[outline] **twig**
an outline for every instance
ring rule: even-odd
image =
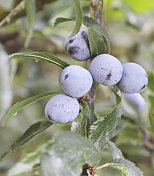
[[[95,18],[96,19],[98,23],[102,24],[103,19],[102,21],[103,11],[103,1],[105,0],[90,0],[90,13],[91,17]]]
[[[103,12],[103,0],[90,0],[90,13],[91,17],[92,17],[96,19],[98,23],[102,24],[103,15],[102,10]],[[91,90],[89,92],[87,98],[88,96],[87,100],[86,100],[89,105],[94,112],[94,103],[95,97],[96,87],[96,83],[94,80]]]
[[[12,17],[13,17],[19,12],[23,9],[24,9],[24,1],[21,1],[15,8],[11,10],[11,11],[0,23],[0,27],[6,23],[9,23],[11,21]]]

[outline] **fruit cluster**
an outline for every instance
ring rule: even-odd
[[[80,107],[78,102],[76,98],[81,97],[88,93],[92,86],[94,79],[98,83],[107,86],[111,86],[116,85],[123,93],[133,94],[141,92],[147,87],[148,81],[147,75],[144,69],[138,64],[129,62],[122,65],[120,61],[112,55],[106,54],[100,54],[93,59],[90,64],[89,71],[81,66],[76,65],[72,65],[67,67],[63,69],[59,77],[59,82],[60,86],[67,95],[61,94],[57,95],[50,99],[45,108],[45,114],[49,121],[56,123],[67,123],[74,120],[78,115]],[[88,35],[87,31],[81,29],[77,34],[72,37],[70,32],[65,40],[65,47],[70,56],[76,60],[80,61],[84,61],[90,58],[90,52],[88,40]]]

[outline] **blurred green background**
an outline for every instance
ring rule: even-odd
[[[59,86],[58,79],[61,69],[54,65],[42,61],[36,62],[30,59],[8,61],[9,55],[15,52],[30,51],[43,51],[51,53],[61,58],[71,64],[81,65],[86,68],[87,62],[79,62],[71,59],[65,50],[64,45],[64,40],[67,35],[73,28],[74,22],[68,22],[62,23],[55,27],[53,26],[54,22],[57,17],[75,17],[74,7],[72,0],[57,0],[52,1],[46,0],[44,1],[38,1],[36,4],[37,13],[35,19],[33,35],[31,40],[27,49],[24,48],[24,45],[27,33],[27,26],[25,14],[22,11],[18,14],[8,23],[0,27],[0,121],[2,121],[9,107],[16,102],[37,94],[42,93],[61,90]],[[104,0],[103,23],[109,34],[111,45],[111,54],[118,58],[123,63],[130,61],[138,63],[149,71],[154,72],[154,0],[117,0]],[[138,113],[126,100],[123,104],[123,116],[116,131],[119,135],[113,138],[118,147],[120,148],[126,158],[136,163],[141,169],[145,176],[154,176],[154,140],[152,137],[149,149],[146,144],[145,137],[139,127],[140,122],[145,123],[145,127],[149,127],[148,113],[146,109],[144,112]],[[9,121],[5,127],[0,127],[0,154],[9,148],[10,144],[28,128],[32,123],[45,118],[44,113],[44,108],[49,98],[46,98],[25,108]],[[71,123],[63,125],[54,125],[36,137],[24,147],[12,154],[0,163],[0,176],[7,175],[9,170],[23,157],[29,152],[33,150],[46,141],[46,139],[58,130],[70,131]],[[96,96],[95,105],[95,111],[99,118],[109,112],[114,106],[114,96],[111,88],[99,85]],[[6,15],[21,1],[17,0],[0,0],[0,20],[3,20]],[[89,15],[89,0],[81,0],[84,14]],[[103,176],[120,175],[117,171],[110,169],[103,169]],[[106,150],[102,155],[104,158],[102,162],[105,163],[111,159],[111,151]],[[31,175],[43,175],[39,169]],[[149,90],[147,89],[144,96],[150,94]]]

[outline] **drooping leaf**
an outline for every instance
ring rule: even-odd
[[[60,17],[56,18],[56,19],[54,23],[54,26],[56,26],[61,23],[69,21],[74,21],[76,19],[74,18],[67,18]]]
[[[97,149],[101,150],[105,147],[107,143],[111,138],[114,132],[116,126],[117,126],[119,119],[120,121],[121,115],[121,107],[119,104],[117,107],[113,109],[113,111],[109,113],[106,117],[102,118],[94,123],[90,128],[90,132],[89,139],[94,143],[97,148]]]
[[[88,37],[89,43],[91,54],[91,58],[93,58],[97,56],[98,55],[106,53],[105,51],[105,47],[104,42],[102,36],[101,37],[97,31],[96,33],[96,30],[90,27],[89,29],[88,27]]]
[[[120,158],[124,158],[122,153],[118,147],[112,142],[110,141],[109,143],[112,150],[112,153],[113,159]]]
[[[82,167],[85,163],[89,163],[91,165],[98,163],[100,159],[100,155],[97,150],[92,143],[89,142],[80,135],[75,133],[66,132],[62,132],[60,133],[54,133],[54,137],[55,141],[53,145],[48,149],[47,154],[43,155],[41,163],[42,163],[43,171],[45,176],[53,175],[56,176],[62,175],[65,176],[71,175],[69,176],[75,176],[80,175],[82,171]]]
[[[70,65],[68,64],[57,57],[49,53],[43,52],[26,52],[24,53],[15,53],[11,55],[10,54],[10,58],[14,59],[15,57],[15,59],[20,58],[33,58],[37,60],[37,61],[41,60],[45,60],[46,61],[57,65],[62,68],[64,68]]]
[[[87,102],[83,101],[81,104],[81,111],[78,118],[72,123],[72,127],[71,130],[80,134],[83,136],[87,137],[89,134],[88,135],[89,131],[89,127],[97,120],[96,116],[92,110],[89,106]]]
[[[33,31],[33,27],[35,19],[35,0],[26,0],[24,1],[25,5],[26,13],[27,22],[27,26],[28,30],[27,31],[27,35],[25,43],[25,47],[27,48],[31,39]]]
[[[148,88],[152,91],[154,92],[154,73],[150,72],[147,72],[148,76]]]
[[[137,167],[136,168],[135,164],[128,160],[120,158],[116,158],[118,159],[115,159],[108,163],[103,166],[101,166],[98,168],[96,169],[100,169],[106,167],[111,167],[121,171],[125,176],[143,176],[143,174],[141,170]]]
[[[89,28],[90,27],[94,29],[96,30],[94,31],[97,31],[99,35],[103,37],[105,39],[106,45],[108,48],[108,52],[106,50],[106,53],[111,53],[110,52],[110,41],[109,36],[105,28],[101,26],[101,25],[97,23],[97,21],[87,16],[84,16],[83,19],[83,23],[85,26]]]
[[[2,124],[2,126],[4,126],[10,118],[22,109],[28,105],[29,105],[46,97],[56,94],[60,93],[58,92],[51,92],[49,93],[45,93],[34,96],[19,102],[18,102],[11,107],[6,115],[6,116]]]
[[[43,120],[38,122],[37,122],[33,124],[27,129],[23,135],[22,135],[17,139],[16,139],[10,147],[9,150],[0,156],[0,160],[1,160],[5,157],[10,153],[21,147],[31,140],[32,138],[46,129],[52,125],[54,123],[52,123],[47,120]]]
[[[83,19],[83,14],[82,9],[80,3],[80,1],[78,0],[74,0],[75,9],[76,15],[76,21],[75,25],[73,29],[70,37],[71,37],[78,33],[81,27]]]

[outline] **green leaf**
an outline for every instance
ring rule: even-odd
[[[1,160],[5,157],[10,153],[14,151],[20,147],[21,147],[31,140],[32,138],[46,129],[52,125],[54,123],[52,123],[47,120],[41,120],[43,121],[36,122],[36,123],[31,125],[25,132],[23,135],[22,135],[16,140],[14,142],[10,147],[9,151],[6,152],[0,156],[0,160]]]
[[[136,168],[135,164],[128,160],[120,158],[116,158],[118,159],[115,159],[108,163],[102,166],[101,166],[98,168],[96,169],[100,169],[106,167],[111,167],[121,171],[125,176],[143,176],[143,174],[141,170],[137,167]]]
[[[113,111],[109,113],[106,117],[102,118],[94,123],[90,128],[90,134],[89,139],[94,143],[97,148],[97,149],[102,150],[105,146],[107,143],[111,138],[118,123],[121,117],[121,107],[119,104],[117,107],[113,109]]]
[[[40,60],[44,60],[51,63],[55,64],[62,68],[64,68],[70,65],[68,64],[57,57],[49,53],[43,52],[25,52],[23,53],[15,53],[11,55],[10,54],[10,58],[16,58],[14,59],[21,58],[34,58],[38,61]]]
[[[45,176],[53,175],[56,176],[61,176],[59,175],[66,176],[75,176],[80,175],[82,171],[82,166],[86,163],[90,163],[88,164],[93,165],[99,162],[101,157],[94,145],[85,139],[80,135],[75,133],[67,132],[62,132],[58,133],[54,133],[54,137],[55,141],[53,145],[48,149],[47,154],[43,155],[41,162],[42,164],[43,171]]]
[[[26,15],[28,27],[26,40],[25,43],[25,47],[27,48],[31,39],[33,31],[33,27],[35,19],[35,0],[26,0],[24,1],[25,3]]]
[[[101,25],[97,23],[97,21],[87,16],[84,16],[83,19],[83,24],[87,27],[89,28],[90,27],[94,29],[95,29],[96,32],[99,32],[97,33],[105,39],[106,46],[108,47],[108,52],[106,50],[106,53],[111,53],[110,52],[110,41],[109,36],[105,28],[101,26]]]
[[[120,104],[121,102],[121,93],[115,86],[113,90],[115,97],[115,104],[116,106]]]
[[[87,137],[89,132],[89,127],[97,120],[96,116],[92,110],[89,106],[87,102],[83,101],[81,104],[81,111],[78,118],[72,123],[72,127],[71,130],[80,134],[85,137]]]
[[[148,76],[148,88],[152,91],[154,92],[154,73],[152,72],[147,72]]]
[[[53,92],[49,93],[45,93],[34,96],[19,102],[15,104],[11,107],[6,115],[6,116],[2,124],[2,126],[6,126],[5,125],[9,119],[19,111],[28,105],[29,105],[46,97],[56,94],[60,93],[58,92]]]
[[[86,138],[88,134],[87,133],[86,126],[87,128],[87,122],[85,118],[80,114],[79,114],[77,118],[72,122],[71,131],[79,134]]]
[[[22,160],[18,162],[9,170],[8,175],[9,176],[18,176],[29,175],[37,169],[41,167],[40,159],[43,153],[45,153],[48,146],[52,144],[53,141],[47,141],[45,140],[44,144],[43,144],[34,150],[32,151],[34,152],[30,152],[25,155]]]
[[[76,15],[76,22],[70,37],[71,37],[78,33],[81,27],[83,18],[83,14],[82,9],[80,3],[80,1],[78,0],[74,0],[75,9]]]
[[[51,123],[51,122],[47,120],[42,120],[44,121],[40,121],[32,125],[26,130],[24,134],[17,139],[11,146],[10,149],[13,151],[20,147],[21,147],[25,144],[31,139],[35,136],[49,127],[54,123]]]
[[[109,143],[112,150],[112,153],[113,159],[120,158],[124,158],[122,153],[118,147],[112,142],[110,141]]]
[[[97,56],[97,55],[104,54],[105,52],[105,47],[103,39],[96,30],[90,27],[89,29],[88,27],[88,37],[90,48],[91,54],[91,58],[93,58]]]
[[[56,19],[54,23],[54,26],[56,26],[61,23],[70,21],[74,21],[76,19],[74,18],[67,18],[60,17],[56,18]]]

